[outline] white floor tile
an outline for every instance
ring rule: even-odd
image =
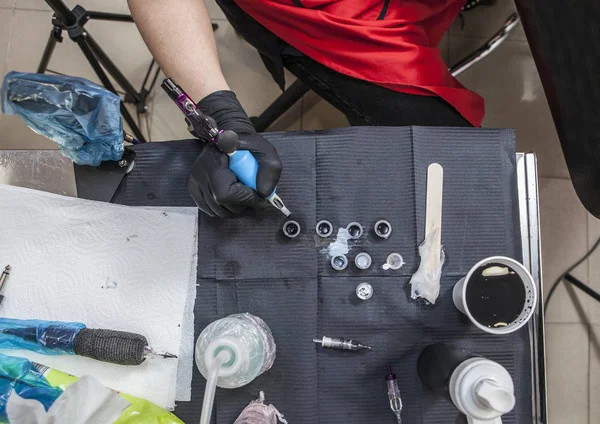
[[[80,5],[87,10],[92,11],[129,14],[129,9],[127,4],[127,0],[64,0],[65,5],[72,10],[76,5]],[[51,9],[44,0],[16,0],[15,5],[16,9],[39,10],[48,11]]]
[[[483,126],[495,128],[516,128],[517,151],[533,151],[538,155],[539,175],[545,177],[569,178],[566,164],[539,76],[528,46],[526,42],[509,40],[505,42],[495,51],[458,77],[459,81],[467,87],[484,97],[486,110]],[[450,39],[450,59],[453,64],[485,40],[480,38],[452,37]]]
[[[542,254],[543,277],[545,297],[556,279],[570,266],[582,257],[588,251],[588,240],[587,213],[579,201],[570,180],[541,178],[539,182],[541,226]],[[558,287],[549,304],[545,322],[568,322],[573,323],[588,322],[586,311],[589,300],[587,296],[569,285],[563,283]],[[587,261],[572,272],[574,276],[584,281],[588,280]]]
[[[226,18],[223,12],[219,6],[217,4],[216,0],[205,0],[209,15],[212,21],[213,20],[226,20]]]
[[[589,423],[600,423],[600,325],[592,325],[590,328],[589,340],[590,338],[590,372],[589,376],[590,380],[590,410]],[[596,305],[600,305],[597,302]]]
[[[584,324],[546,324],[547,383],[548,389],[547,395],[549,423],[556,424],[562,423],[575,424],[589,424],[589,408],[590,404],[589,393],[589,349],[588,326]]]
[[[589,261],[589,279],[582,281],[589,285],[594,290],[600,293],[600,246],[591,255]],[[589,247],[591,249],[593,244],[600,238],[600,220],[589,214],[588,215]],[[587,314],[590,322],[596,325],[600,325],[600,303],[588,298],[587,309]],[[600,338],[600,331],[595,334]],[[600,398],[598,398],[599,404],[600,402]]]
[[[2,74],[2,79],[6,71],[6,59],[10,42],[12,23],[13,25],[13,10],[9,9],[0,9],[0,71]]]

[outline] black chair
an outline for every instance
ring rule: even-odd
[[[567,0],[555,0],[548,2],[541,0],[514,0],[523,22],[523,26],[541,79],[573,184],[579,198],[586,209],[600,219],[600,32],[597,27],[600,20],[600,6],[597,0],[579,0],[575,2]]]
[[[269,127],[310,90],[302,81],[297,80],[287,89],[260,115],[251,119],[257,131],[262,132],[266,131]],[[459,61],[449,69],[453,76],[457,76],[481,60],[502,44],[519,23],[519,18],[517,14],[513,13],[507,19],[499,30],[485,43]]]

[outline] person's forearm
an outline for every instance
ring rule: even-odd
[[[197,102],[212,92],[229,89],[221,70],[218,58],[211,24],[204,1],[199,0],[128,0],[130,11],[145,42],[165,74],[173,79]]]

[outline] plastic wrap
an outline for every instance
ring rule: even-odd
[[[431,254],[438,254],[430,247],[436,234],[432,232],[423,242],[419,247],[419,254],[421,258],[420,264],[418,270],[413,275],[410,280],[411,288],[411,299],[423,298],[434,305],[440,293],[440,282],[442,269],[445,259],[445,253],[442,245],[440,252],[440,257],[439,266],[434,269],[429,269],[428,265],[433,261],[429,260]]]
[[[51,355],[62,354],[73,354],[75,336],[86,326],[81,323],[44,321],[38,320],[24,320],[4,318],[0,318],[0,348],[7,349],[25,349]]]
[[[263,320],[248,313],[230,315],[230,316],[213,322],[204,329],[197,340],[195,356],[197,366],[203,376],[208,377],[208,367],[217,354],[224,350],[231,354],[231,360],[223,364],[217,383],[217,387],[228,388],[237,388],[247,384],[272,367],[276,354],[276,347],[271,331]]]
[[[120,114],[120,97],[85,79],[81,78],[53,75],[11,72],[5,76],[2,88],[2,109],[5,114],[20,116],[32,130],[56,142],[60,147],[63,154],[78,164],[97,166],[104,160],[120,160],[124,152],[123,141],[123,130]]]
[[[113,424],[183,424],[183,422],[173,414],[146,400],[120,392],[117,393],[131,404]],[[69,386],[80,378],[46,366],[41,364],[33,363],[36,368],[40,371],[51,385],[65,390]]]
[[[57,387],[53,387],[46,379],[33,365],[30,361],[24,358],[9,356],[0,354],[0,422],[7,422],[6,409],[6,404],[11,393],[14,391],[23,398],[28,399],[34,399],[39,401],[47,411],[55,400],[62,394],[63,390]]]
[[[235,421],[234,424],[277,424],[278,421],[284,424],[288,424],[283,415],[272,405],[267,405],[264,403],[265,399],[264,392],[261,391],[258,399],[251,401],[249,405],[245,408]]]
[[[67,388],[62,393],[53,403],[47,411],[40,402],[34,399],[24,399],[14,391],[9,396],[6,407],[6,414],[10,423],[45,424],[67,423],[71,424],[112,423],[117,420],[130,404],[115,392],[105,387],[95,378],[89,375],[85,375],[79,380]]]

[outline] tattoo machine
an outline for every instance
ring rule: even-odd
[[[151,349],[145,336],[129,332],[101,329],[88,329],[83,323],[0,318],[0,348],[15,349],[25,349],[48,355],[71,354],[87,357],[101,361],[123,365],[140,365],[150,355],[155,355],[167,358],[177,358],[177,356],[166,352],[156,352]]]
[[[198,136],[207,132],[209,141],[215,144],[218,149],[229,156],[229,168],[244,185],[256,190],[256,183],[258,168],[258,163],[252,153],[246,150],[238,150],[240,143],[238,134],[230,130],[219,130],[214,119],[202,113],[188,95],[172,79],[168,78],[163,81],[161,86],[169,96],[177,105],[184,114],[188,127],[189,131]],[[285,215],[290,217],[291,213],[277,194],[275,189],[272,194],[267,197],[268,201]]]

